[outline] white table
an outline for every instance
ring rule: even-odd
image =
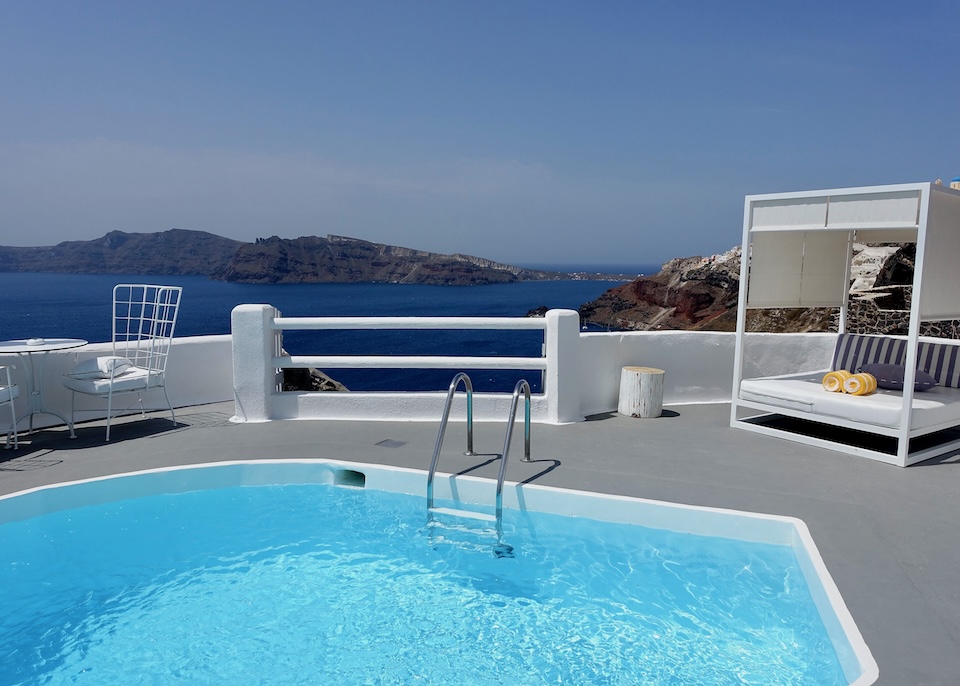
[[[47,354],[52,351],[63,350],[81,347],[87,344],[87,340],[67,338],[50,338],[48,339],[20,339],[0,342],[0,354],[16,354],[25,361],[29,407],[28,411],[16,419],[14,431],[22,420],[29,417],[29,431],[33,432],[33,416],[37,414],[47,414],[60,418],[70,429],[70,438],[75,438],[73,423],[60,414],[44,406],[42,393],[43,383],[43,367]],[[37,361],[34,356],[40,356]]]

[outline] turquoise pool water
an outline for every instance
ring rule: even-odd
[[[493,554],[496,540],[480,529],[446,520],[427,526],[423,497],[325,484],[226,488],[137,498],[64,510],[0,525],[0,586],[4,611],[0,620],[0,684],[705,684],[848,684],[790,547],[735,541],[548,514],[505,511],[504,539],[514,550],[512,558]]]

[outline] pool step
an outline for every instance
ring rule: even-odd
[[[494,515],[456,508],[436,507],[431,507],[428,512],[435,514],[447,515],[478,520],[488,522],[496,522],[497,520]]]

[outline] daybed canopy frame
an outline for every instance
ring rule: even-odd
[[[916,364],[905,364],[903,402],[899,427],[891,428],[819,416],[741,399],[746,311],[755,308],[840,307],[840,333],[845,332],[853,241],[873,243],[916,242],[916,256],[905,360],[916,361],[921,321],[960,319],[960,192],[928,183],[886,186],[749,196],[745,199],[741,277],[737,324],[731,420],[732,426],[861,455],[904,466],[960,447],[960,438],[912,452],[909,439],[932,432],[930,427],[914,431],[911,426]],[[896,438],[896,454],[802,433],[778,429],[757,420],[757,413],[782,415]],[[740,418],[744,411],[755,416]]]

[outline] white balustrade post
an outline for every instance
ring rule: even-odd
[[[234,308],[231,314],[231,323],[235,410],[235,415],[231,420],[238,422],[263,422],[272,419],[272,399],[276,384],[276,372],[273,362],[276,334],[271,325],[273,318],[279,314],[274,306],[263,304],[244,304]]]
[[[580,321],[579,315],[576,311],[555,309],[546,313],[546,332],[545,339],[547,367],[544,377],[544,391],[547,402],[547,421],[556,424],[570,423],[582,421],[579,385],[579,355]]]

